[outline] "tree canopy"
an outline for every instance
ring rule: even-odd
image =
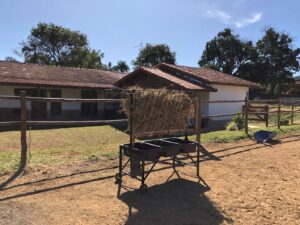
[[[257,82],[269,87],[267,89],[270,94],[274,94],[275,88],[277,93],[281,88],[277,85],[285,84],[293,81],[292,75],[299,70],[299,63],[298,59],[300,52],[300,48],[293,48],[293,39],[287,34],[275,31],[273,27],[266,29],[262,38],[257,41],[256,45],[253,45],[251,41],[243,41],[239,36],[234,34],[230,29],[226,29],[218,34],[217,36],[207,43],[205,49],[199,62],[199,66],[203,66],[211,68],[252,81]]]
[[[258,41],[256,46],[258,57],[256,64],[263,65],[263,74],[265,77],[265,83],[271,85],[271,92],[273,93],[277,84],[281,84],[293,82],[292,75],[300,69],[299,64],[298,57],[300,53],[300,48],[293,49],[293,40],[288,34],[284,33],[277,32],[272,28],[267,28],[265,32],[264,36]]]
[[[218,33],[217,36],[207,43],[204,50],[200,60],[198,61],[199,66],[204,66],[216,69],[225,73],[234,75],[238,70],[241,65],[249,63],[249,60],[253,57],[255,53],[255,49],[254,49],[251,41],[244,41],[240,39],[239,35],[233,34],[232,29],[227,28],[223,31]]]
[[[176,60],[176,53],[172,51],[171,50],[169,46],[165,44],[159,44],[153,45],[149,43],[147,43],[145,47],[141,49],[140,50],[138,55],[136,59],[132,61],[132,63],[135,67],[144,66],[148,67],[152,67],[160,63],[162,63],[175,64]]]
[[[43,23],[39,23],[36,27],[32,28],[31,32],[26,41],[21,43],[21,50],[26,62],[51,65],[70,66],[74,67],[95,68],[101,68],[102,64],[101,60],[104,55],[99,51],[90,48],[88,44],[87,36],[79,31],[73,31],[67,28],[64,28],[51,23],[49,24]]]
[[[116,65],[111,68],[113,69],[111,70],[116,71],[124,73],[122,72],[128,72],[130,69],[126,62],[126,61],[119,60]]]

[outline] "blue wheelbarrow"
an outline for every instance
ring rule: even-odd
[[[255,139],[257,143],[263,143],[272,141],[272,140],[276,135],[276,133],[274,132],[267,131],[261,130],[254,133],[254,139]]]

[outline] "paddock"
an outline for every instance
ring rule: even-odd
[[[136,189],[140,184],[133,179],[125,178],[126,186],[119,187],[115,184],[116,160],[104,160],[84,162],[76,164],[42,167],[29,171],[0,192],[0,224],[135,224],[161,224],[255,224],[299,224],[300,218],[299,210],[300,204],[300,192],[299,188],[300,182],[300,135],[293,135],[288,137],[281,136],[276,143],[269,145],[258,144],[250,140],[227,144],[206,144],[205,148],[217,158],[201,158],[201,176],[203,180],[199,184],[197,179],[187,176],[193,174],[193,168],[178,168],[182,173],[182,179],[172,178],[166,182],[167,177],[172,173],[171,169],[155,171],[156,175],[148,177],[151,185],[147,194],[143,195]],[[0,182],[6,180],[8,175],[0,177]],[[159,165],[159,168],[166,165]]]
[[[119,144],[131,142],[135,130],[129,129],[129,135],[116,129],[112,134],[107,126],[99,133],[101,126],[93,127],[44,130],[45,131],[31,130],[32,126],[62,123],[62,121],[26,121],[26,101],[72,101],[95,102],[112,101],[112,99],[65,99],[25,97],[24,92],[21,97],[2,97],[20,99],[21,107],[21,121],[13,121],[2,125],[14,124],[21,125],[21,143],[19,132],[12,133],[6,132],[0,134],[1,143],[0,156],[5,163],[9,161],[7,157],[11,155],[17,162],[15,166],[18,167],[20,148],[21,150],[21,166],[15,177],[10,173],[0,173],[1,190],[0,195],[0,224],[142,224],[284,224],[299,224],[299,190],[295,187],[299,186],[300,142],[299,125],[290,126],[281,126],[281,100],[276,111],[279,131],[290,129],[289,136],[281,136],[272,143],[258,144],[249,138],[245,141],[217,144],[206,144],[209,134],[201,133],[201,116],[200,112],[201,100],[196,101],[195,114],[200,117],[196,119],[195,136],[188,136],[192,139],[201,140],[201,144],[204,148],[199,159],[201,164],[199,176],[195,176],[195,169],[184,165],[184,161],[175,165],[180,176],[172,176],[174,167],[170,161],[162,160],[148,178],[149,185],[147,194],[138,192],[139,181],[124,176],[123,182],[115,183],[115,176],[118,171],[118,162],[115,156]],[[236,131],[239,137],[248,138],[253,130],[248,129],[248,114],[261,114],[266,112],[251,112],[247,98],[239,101],[245,102],[245,131]],[[72,124],[85,123],[90,125],[111,123],[113,121],[65,121]],[[129,115],[129,124],[134,124],[132,119]],[[211,139],[216,143],[218,139],[215,137]],[[214,117],[225,116],[221,115],[209,115]],[[225,101],[213,101],[217,104]],[[194,160],[199,154],[193,154]],[[157,130],[149,130],[154,134]],[[173,129],[168,127],[168,133]],[[186,131],[190,130],[184,125]]]

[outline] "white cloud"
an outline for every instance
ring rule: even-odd
[[[251,24],[253,24],[261,20],[262,18],[262,12],[259,12],[254,14],[250,17],[241,18],[237,18],[226,12],[222,10],[216,9],[210,9],[205,12],[206,17],[216,19],[226,24],[233,25],[238,28],[241,28]]]
[[[230,15],[224,11],[220,10],[207,10],[206,13],[207,16],[211,18],[219,19],[220,20],[224,23],[229,23],[231,19],[231,15]]]
[[[262,13],[260,12],[258,13],[256,13],[251,16],[253,17],[247,18],[246,18],[239,20],[235,22],[235,26],[238,28],[241,28],[246,26],[257,22],[261,20],[262,18]]]

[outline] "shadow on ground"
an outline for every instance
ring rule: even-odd
[[[175,179],[163,184],[157,185],[149,188],[147,194],[141,194],[138,190],[128,192],[121,194],[119,198],[127,204],[129,212],[128,214],[128,218],[125,224],[128,225],[157,225],[170,224],[174,225],[191,224],[199,225],[203,224],[208,225],[208,224],[215,225],[221,224],[225,220],[231,223],[233,221],[222,214],[204,194],[207,188],[196,182],[183,179]]]

